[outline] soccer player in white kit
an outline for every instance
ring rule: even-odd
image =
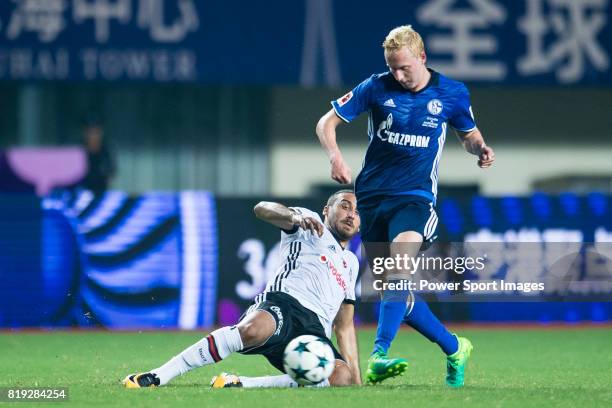
[[[245,354],[262,354],[276,368],[284,372],[283,355],[286,345],[295,337],[308,334],[320,337],[332,347],[336,358],[335,368],[330,378],[317,386],[361,384],[356,337],[353,321],[356,283],[359,265],[356,256],[346,248],[350,240],[359,230],[360,218],[356,208],[356,199],[352,190],[340,190],[331,196],[323,210],[323,222],[317,213],[304,208],[289,208],[277,203],[261,202],[253,208],[257,217],[281,229],[281,252],[283,261],[263,292],[255,297],[253,305],[246,311],[237,325],[217,329],[159,367],[148,372],[128,375],[122,382],[126,388],[138,388],[164,385],[174,378],[196,368],[218,362],[234,352]],[[214,378],[211,384],[214,388],[227,387],[293,387],[298,385],[287,374],[252,378],[223,374]],[[335,348],[330,339],[333,327],[336,335],[339,351]]]

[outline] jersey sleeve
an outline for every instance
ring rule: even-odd
[[[453,115],[449,120],[450,125],[460,132],[468,132],[475,129],[476,127],[471,105],[469,92],[463,84],[460,88],[456,106]]]
[[[354,254],[351,258],[351,275],[350,273],[351,278],[344,302],[346,303],[353,304],[356,302],[356,285],[358,277],[359,269],[359,262]]]
[[[311,217],[317,220],[321,223],[323,223],[320,217],[317,213],[310,210],[306,208],[300,207],[288,207],[292,210],[299,214],[304,216]],[[286,238],[290,236],[294,236],[296,237],[304,233],[310,233],[309,231],[305,231],[301,229],[296,225],[292,230],[287,230],[281,229],[281,239]]]
[[[340,118],[346,122],[350,122],[363,112],[369,109],[371,104],[374,75],[358,85],[352,90],[343,96],[331,102],[332,105],[335,112]]]

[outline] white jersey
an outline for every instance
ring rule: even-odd
[[[324,234],[320,237],[315,233],[299,228],[293,233],[281,232],[281,239],[280,246],[282,262],[275,275],[268,283],[264,292],[256,296],[254,301],[256,305],[265,300],[267,292],[284,292],[296,299],[300,304],[318,315],[328,337],[330,337],[333,322],[340,307],[343,302],[355,303],[355,288],[359,267],[358,259],[350,250],[342,248],[336,239],[322,221],[318,214],[307,209],[298,207],[291,208],[299,214],[316,219],[324,226]]]

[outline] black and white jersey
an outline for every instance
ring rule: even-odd
[[[276,274],[268,283],[264,292],[255,297],[255,306],[265,300],[266,293],[273,292],[284,292],[296,299],[301,305],[317,314],[326,332],[327,336],[331,336],[332,323],[340,307],[343,302],[355,303],[355,287],[357,279],[359,264],[357,257],[348,249],[343,249],[323,222],[318,214],[307,209],[298,207],[291,208],[301,215],[314,218],[323,224],[325,233],[320,237],[315,233],[298,228],[293,231],[281,231],[281,240],[280,247],[282,260]]]

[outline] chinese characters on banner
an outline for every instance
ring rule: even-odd
[[[11,0],[4,4],[9,7],[4,28],[3,20],[4,14],[0,14],[0,35],[17,45],[8,49],[0,49],[0,78],[60,80],[64,79],[113,80],[197,81],[197,54],[191,47],[177,48],[186,37],[199,29],[198,11],[193,0],[164,1],[159,0]],[[113,31],[119,31],[122,26],[129,28],[130,32],[139,31],[145,33],[145,39],[139,44],[127,44],[125,31],[113,36]],[[71,42],[85,40],[77,49],[68,43],[67,39]],[[170,18],[167,11],[173,12]]]
[[[94,24],[94,37],[97,43],[107,43],[110,36],[110,25],[113,20],[124,25],[130,24],[133,20],[137,21],[137,26],[148,31],[151,39],[157,42],[166,43],[176,43],[182,41],[189,32],[196,31],[199,27],[198,13],[192,0],[180,0],[176,2],[179,12],[179,17],[171,24],[165,23],[164,12],[164,0],[140,0],[133,4],[132,0],[11,0],[14,5],[7,28],[6,37],[11,40],[18,38],[23,32],[37,33],[39,41],[46,43],[56,40],[59,34],[70,24],[82,24],[88,20],[92,20]],[[71,13],[67,13],[70,4]]]
[[[482,29],[492,25],[498,25],[504,22],[507,17],[505,9],[494,2],[485,0],[471,0],[473,8],[468,10],[464,9],[458,10],[452,8],[452,2],[444,0],[428,1],[417,11],[417,20],[423,24],[450,30],[448,34],[433,34],[424,39],[430,54],[447,53],[451,55],[450,59],[445,61],[433,60],[432,63],[441,71],[450,76],[468,80],[472,79],[499,80],[503,79],[506,74],[506,68],[503,62],[491,60],[491,56],[495,56],[499,51],[498,41],[493,35],[486,33],[475,34],[475,29]],[[476,60],[475,55],[488,56],[487,60]]]
[[[559,81],[565,83],[579,82],[584,74],[586,64],[592,65],[596,70],[604,72],[609,69],[609,56],[598,41],[598,36],[607,22],[608,15],[606,14],[607,0],[547,0],[550,10],[547,16],[543,11],[544,0],[527,0],[527,13],[519,19],[518,24],[519,31],[525,35],[527,42],[527,53],[518,60],[518,69],[521,74],[526,75],[554,72]],[[544,47],[544,37],[551,32],[555,39],[548,47]]]
[[[609,57],[598,38],[609,19],[608,0],[518,0],[514,3],[524,2],[525,9],[522,15],[509,16],[503,2],[496,0],[468,0],[469,8],[458,8],[454,6],[461,1],[445,0],[431,0],[424,3],[417,11],[417,21],[425,26],[445,30],[445,34],[433,33],[424,38],[430,55],[449,54],[450,58],[442,60],[436,58],[430,62],[450,76],[465,80],[502,81],[506,78],[510,63],[514,63],[516,71],[522,78],[540,74],[554,73],[559,83],[577,83],[583,79],[587,65],[603,73],[609,69]],[[524,41],[526,52],[515,61],[508,61],[503,58],[504,52],[497,37],[489,33],[487,29],[505,25],[518,30],[517,40]]]
[[[312,86],[322,83],[333,86],[353,85],[364,78],[364,67],[376,61],[375,70],[383,71],[380,47],[362,47],[358,52],[346,52],[346,45],[352,43],[355,31],[366,38],[379,38],[397,24],[413,24],[424,37],[429,65],[454,78],[466,81],[514,85],[535,84],[611,84],[610,54],[612,50],[612,29],[609,25],[611,0],[427,0],[416,2],[389,0],[373,8],[367,0],[335,0],[332,8],[327,0],[307,0],[292,3],[270,0],[266,8],[248,3],[214,0],[4,0],[0,5],[0,80],[118,80],[284,83]],[[394,10],[394,24],[389,20],[389,10]],[[350,18],[340,11],[351,8]]]
[[[63,15],[67,7],[67,0],[48,0],[47,2],[30,0],[17,2],[13,0],[16,4],[7,26],[6,37],[11,40],[18,38],[22,32],[32,32],[37,33],[39,40],[44,43],[54,41],[58,35],[66,26]]]

